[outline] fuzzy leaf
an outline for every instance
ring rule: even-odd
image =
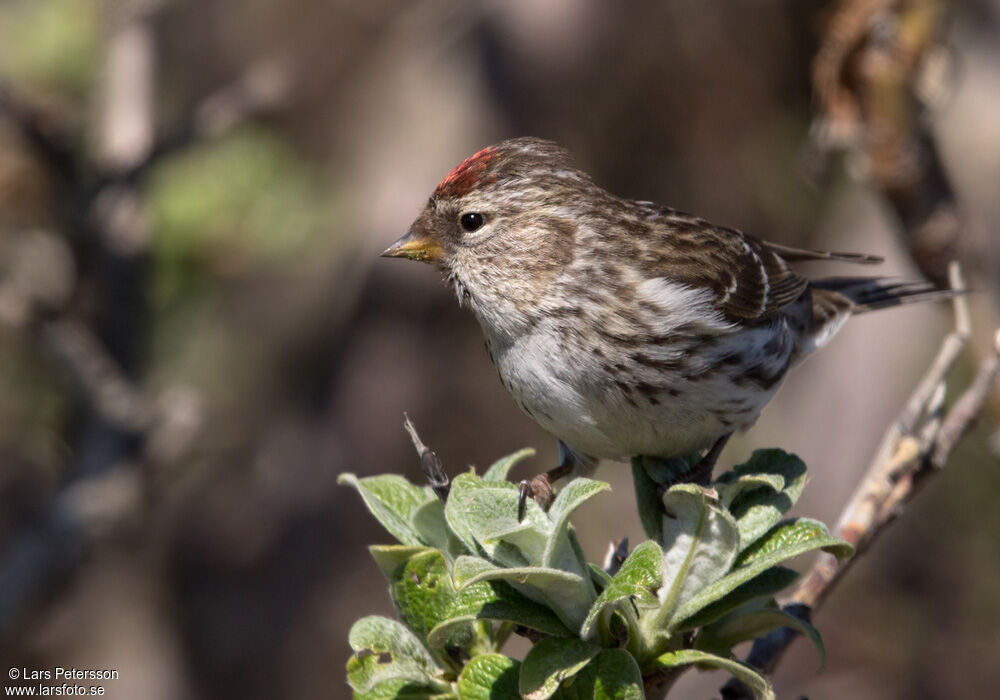
[[[544,700],[552,696],[564,680],[571,678],[588,664],[600,651],[600,647],[575,638],[548,638],[536,643],[527,654],[522,664],[519,681],[519,693],[526,700]]]
[[[640,670],[634,658],[624,649],[602,649],[570,682],[562,685],[555,697],[559,700],[644,700],[643,682]]]
[[[446,614],[445,619],[432,629],[428,636],[428,644],[433,648],[443,647],[455,630],[476,620],[499,620],[508,621],[553,636],[570,636],[571,633],[547,607],[531,600],[503,581],[485,581],[465,587],[461,590]]]
[[[363,693],[354,691],[353,696],[354,700],[458,700],[456,695],[442,691],[440,687],[431,687],[403,679],[391,679],[377,684],[368,691]]]
[[[532,448],[525,448],[498,460],[488,468],[482,477],[484,481],[503,481],[507,480],[509,472],[516,464],[527,458],[535,455],[535,450]]]
[[[682,605],[678,613],[678,619],[684,619],[724,596],[776,564],[815,549],[823,549],[834,554],[839,558],[850,555],[854,550],[848,543],[830,535],[823,524],[814,520],[802,518],[783,522],[775,526],[752,546],[740,554],[731,573],[705,587]]]
[[[369,550],[378,567],[388,581],[393,582],[396,570],[416,555],[434,550],[430,547],[420,546],[394,545],[371,545]]]
[[[482,581],[505,581],[529,598],[546,606],[556,614],[564,625],[574,631],[579,629],[593,600],[593,594],[589,593],[580,576],[566,571],[541,567],[500,567],[477,557],[464,556],[457,558],[453,572],[455,585],[460,589]]]
[[[820,659],[819,671],[826,663],[826,653],[823,643],[818,631],[809,623],[774,607],[761,607],[752,604],[733,612],[705,628],[699,637],[697,646],[701,649],[715,653],[728,654],[731,648],[738,643],[758,638],[777,628],[789,627],[811,640],[819,655]]]
[[[780,476],[772,474],[749,474],[735,477],[730,481],[718,481],[713,484],[719,493],[720,501],[724,506],[729,507],[737,497],[750,491],[763,488],[776,492],[782,491],[784,484],[784,479]],[[732,475],[731,471],[722,476]]]
[[[570,513],[588,498],[607,488],[606,484],[585,479],[576,479],[565,487],[553,506],[551,514],[543,511],[532,501],[528,502],[525,520],[517,519],[518,489],[508,482],[486,482],[469,472],[455,478],[445,511],[449,525],[472,551],[485,555],[475,564],[475,558],[457,557],[454,575],[457,585],[465,585],[470,577],[489,570],[480,580],[508,580],[527,596],[550,607],[573,630],[578,629],[596,595],[586,560],[568,523]],[[488,567],[468,575],[469,566]]]
[[[509,698],[515,699],[519,697],[518,688],[518,679],[521,663],[515,660],[500,654],[490,653],[473,657],[464,667],[458,679],[458,690],[461,700],[497,700]]]
[[[532,499],[527,501],[524,521],[517,521],[518,488],[507,481],[485,481],[470,472],[455,476],[445,508],[445,514],[448,524],[471,552],[481,552],[504,565],[517,566],[540,562],[551,523],[546,513]],[[519,542],[516,547],[500,538],[516,538]]]
[[[660,609],[648,619],[647,630],[669,631],[673,625],[691,614],[683,612],[689,601],[729,571],[738,551],[739,537],[735,522],[729,514],[717,506],[708,490],[693,484],[679,484],[670,488],[663,498],[665,513],[663,520],[663,585],[659,592]]]
[[[349,644],[355,653],[366,650],[375,653],[389,652],[395,657],[409,659],[417,663],[430,672],[438,671],[435,661],[421,642],[412,632],[399,622],[382,616],[367,616],[354,623],[349,632]]]
[[[439,678],[441,671],[430,654],[413,634],[400,623],[383,617],[372,616],[361,619],[353,625],[349,634],[349,642],[355,653],[349,660],[347,666],[349,684],[358,693],[370,693],[378,686],[392,682],[401,682],[425,688],[444,689],[445,683]]]
[[[779,523],[770,530],[752,546],[741,553],[736,563],[740,567],[766,560],[776,563],[814,549],[821,548],[841,559],[851,556],[854,550],[850,544],[831,535],[823,523],[809,518],[796,518]]]
[[[705,666],[725,670],[742,682],[751,690],[757,700],[775,700],[775,696],[770,684],[763,676],[750,667],[731,659],[701,651],[692,649],[684,649],[666,653],[656,659],[656,665],[663,668],[671,668],[687,665]]]
[[[423,504],[436,498],[430,488],[415,486],[399,475],[382,475],[358,479],[354,474],[346,473],[338,476],[338,483],[351,486],[357,490],[371,513],[401,544],[414,546],[432,544],[421,539],[420,535],[411,522],[411,516]]]
[[[662,540],[662,506],[657,484],[649,475],[642,463],[642,457],[633,457],[631,466],[639,516],[644,532],[649,539],[658,542]]]
[[[541,562],[542,566],[571,570],[586,567],[585,559],[574,566],[574,562],[567,558],[578,559],[568,540],[567,531],[569,524],[569,517],[575,509],[597,494],[610,489],[610,485],[604,482],[577,477],[564,487],[557,496],[548,513],[552,524]]]
[[[769,530],[791,508],[801,495],[805,482],[806,468],[801,459],[780,449],[755,450],[749,461],[720,476],[717,484],[722,502],[728,506],[738,525],[741,539],[741,549],[745,549]]]
[[[458,594],[451,581],[443,555],[438,550],[428,550],[411,558],[401,567],[397,569],[390,583],[390,595],[396,608],[405,624],[417,634],[420,639],[427,640],[430,631],[447,618],[449,610]],[[471,641],[471,628],[457,628],[452,631],[464,633],[464,638],[456,639],[453,634],[452,642],[464,646]]]
[[[618,602],[635,596],[639,605],[655,607],[657,600],[655,592],[662,584],[662,551],[656,542],[647,541],[637,547],[628,557],[592,606],[579,634],[586,639],[593,631],[601,613]]]
[[[737,587],[726,595],[684,619],[677,627],[677,631],[685,631],[702,627],[713,622],[739,607],[755,599],[769,598],[785,588],[797,579],[799,575],[795,570],[780,566],[775,566],[765,570],[755,577]]]
[[[417,507],[411,515],[411,524],[422,541],[442,551],[449,560],[468,552],[468,551],[447,525],[444,512],[444,505],[437,497]]]

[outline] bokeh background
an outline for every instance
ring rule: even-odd
[[[809,68],[833,4],[811,0],[544,0],[449,2],[442,0],[1,0],[0,19],[0,666],[116,668],[121,679],[104,683],[111,698],[343,698],[347,628],[361,614],[392,613],[383,582],[365,547],[388,539],[336,474],[398,472],[420,480],[419,465],[400,423],[405,410],[452,474],[532,444],[539,456],[517,468],[525,476],[555,465],[555,443],[515,408],[494,376],[474,318],[460,310],[434,268],[376,256],[403,232],[437,182],[463,157],[506,136],[537,135],[561,141],[599,182],[618,194],[666,203],[778,242],[882,254],[889,274],[920,275],[898,217],[854,159],[842,158],[819,179],[804,162],[814,110]],[[841,585],[816,619],[831,657],[821,676],[808,644],[797,644],[775,678],[780,697],[991,698],[1000,686],[1000,490],[995,401],[952,460]],[[738,462],[757,446],[781,446],[804,457],[812,475],[798,511],[832,522],[952,322],[948,305],[902,308],[857,319],[820,355],[795,372],[752,432],[729,445],[722,461]],[[928,72],[937,83],[924,118],[973,231],[958,248],[978,293],[972,300],[977,333],[953,383],[967,381],[997,322],[1000,210],[1000,4],[992,0],[962,0],[949,4]],[[608,463],[599,472],[615,489],[581,510],[576,522],[588,555],[599,561],[611,537],[640,538],[627,467]],[[670,697],[711,697],[724,678],[689,673]]]

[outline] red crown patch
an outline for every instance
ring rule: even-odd
[[[491,146],[483,149],[465,160],[452,170],[438,185],[434,191],[434,197],[459,197],[463,196],[475,188],[489,181],[486,175],[489,165],[495,158],[499,149]]]

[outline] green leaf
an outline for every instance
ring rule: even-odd
[[[644,700],[643,681],[640,670],[634,658],[624,649],[603,649],[573,678],[561,686],[555,697],[559,700]]]
[[[662,540],[662,505],[659,490],[659,486],[649,475],[642,462],[642,457],[633,457],[631,466],[639,516],[644,532],[649,539],[658,542]]]
[[[353,473],[343,473],[338,478],[338,483],[351,486],[356,489],[375,518],[402,544],[413,546],[431,544],[422,540],[419,533],[411,522],[411,517],[418,508],[428,501],[437,499],[429,488],[415,486],[399,475],[382,475],[358,479]]]
[[[427,640],[430,631],[445,619],[457,595],[442,554],[436,550],[429,550],[411,558],[401,567],[396,570],[390,584],[390,596],[403,621],[423,640]],[[465,629],[467,638],[458,642],[463,646],[471,641],[471,630]]]
[[[393,582],[396,570],[416,555],[432,551],[432,548],[424,546],[390,545],[371,545],[369,550],[378,567],[388,581]]]
[[[612,580],[612,576],[596,564],[590,563],[588,565],[592,582],[597,589],[602,591],[609,585]]]
[[[757,576],[738,586],[726,595],[684,619],[677,627],[677,631],[685,631],[702,627],[713,622],[739,607],[755,599],[771,597],[795,581],[799,575],[795,570],[780,566],[774,566],[762,572]]]
[[[518,489],[509,482],[487,482],[468,472],[455,477],[445,511],[448,524],[471,551],[485,555],[480,558],[457,557],[454,575],[457,585],[464,585],[469,577],[484,574],[476,580],[508,580],[527,596],[550,607],[573,630],[578,629],[597,594],[592,583],[588,565],[568,523],[570,512],[588,498],[607,488],[603,483],[579,478],[566,486],[553,506],[551,515],[545,512],[533,501],[528,501],[525,519],[517,520]],[[469,566],[480,567],[469,575]]]
[[[526,458],[534,456],[536,451],[532,448],[525,448],[498,460],[488,468],[482,477],[484,481],[505,481],[512,467]]]
[[[411,659],[430,672],[437,672],[436,662],[421,642],[412,632],[399,622],[382,616],[367,616],[354,623],[349,632],[349,644],[354,652],[369,651],[373,653],[390,653],[395,657]]]
[[[586,639],[591,635],[600,616],[605,610],[623,600],[635,597],[638,605],[655,607],[657,600],[655,593],[662,583],[662,551],[656,542],[647,541],[635,548],[592,606],[579,634]]]
[[[687,618],[773,566],[812,550],[821,548],[834,554],[840,558],[851,555],[853,549],[849,544],[830,535],[823,524],[815,520],[800,518],[779,523],[747,550],[743,551],[737,559],[735,568],[729,574],[706,587],[681,606],[677,619]]]
[[[458,690],[461,700],[502,700],[519,698],[518,679],[521,663],[515,660],[500,654],[490,653],[473,657],[464,667],[458,679]]]
[[[737,566],[744,566],[764,560],[773,560],[774,563],[820,547],[840,559],[851,556],[854,551],[852,546],[845,541],[830,535],[826,527],[822,522],[807,518],[796,518],[779,523],[753,545],[741,553],[737,561]]]
[[[355,691],[353,695],[354,700],[447,700],[452,699],[457,700],[457,696],[451,693],[441,691],[440,687],[431,687],[403,679],[391,679],[377,684],[368,691],[363,693]]]
[[[604,482],[581,478],[575,478],[559,492],[548,513],[552,523],[540,564],[544,566],[574,571],[579,571],[586,568],[586,559],[578,557],[568,538],[569,517],[575,509],[597,494],[610,489],[610,485]]]
[[[461,556],[456,560],[453,571],[455,585],[460,589],[482,581],[506,581],[530,599],[546,606],[556,614],[564,625],[574,631],[579,629],[593,600],[593,594],[589,593],[580,576],[566,571],[541,567],[499,567],[483,559],[469,556]]]
[[[527,584],[537,587],[544,587],[551,583],[558,586],[574,585],[578,583],[580,577],[569,572],[541,567],[501,567],[481,558],[469,556],[461,556],[456,561],[453,572],[455,585],[460,589],[480,581],[495,580],[508,580],[515,583]]]
[[[656,665],[662,668],[674,668],[679,666],[694,665],[716,668],[727,671],[736,678],[744,683],[753,693],[756,700],[775,700],[775,696],[770,684],[763,676],[750,667],[728,658],[693,649],[683,649],[677,651],[665,653],[656,659]]]
[[[728,508],[738,496],[757,489],[768,489],[774,492],[781,492],[784,486],[784,480],[781,476],[770,474],[751,474],[735,477],[731,480],[721,481],[723,477],[731,476],[734,472],[727,472],[720,477],[720,481],[716,481],[713,485],[719,493],[720,503]]]
[[[801,459],[780,449],[755,450],[749,461],[720,476],[716,483],[722,503],[727,506],[737,522],[741,539],[741,549],[745,549],[770,529],[799,498],[805,484],[806,468]]]
[[[353,625],[349,634],[349,642],[355,653],[349,660],[347,666],[349,684],[358,693],[369,693],[382,684],[393,682],[416,685],[422,688],[444,689],[448,686],[440,678],[441,671],[428,651],[408,629],[396,621],[377,616],[369,616],[361,619]]]
[[[432,629],[428,636],[428,644],[433,648],[443,647],[456,628],[467,625],[475,620],[499,620],[508,621],[553,636],[568,636],[572,634],[549,608],[531,600],[503,581],[485,581],[465,587],[461,590],[446,613],[445,619]]]
[[[546,513],[532,499],[527,501],[524,521],[518,521],[518,487],[506,481],[484,481],[470,471],[454,477],[445,510],[445,515],[449,526],[471,552],[481,552],[502,564],[516,566],[540,562],[551,523]],[[518,539],[518,547],[501,539]]]
[[[444,505],[439,498],[434,498],[417,507],[411,515],[411,524],[422,541],[442,551],[450,561],[468,551],[447,525],[444,512]]]
[[[741,642],[758,638],[777,628],[788,627],[800,633],[812,642],[820,657],[819,671],[826,663],[826,653],[820,634],[811,624],[774,607],[763,607],[750,605],[733,612],[705,628],[699,637],[697,646],[703,650],[715,653],[727,654],[733,646]]]
[[[659,592],[660,609],[646,618],[644,625],[647,641],[672,629],[674,624],[691,614],[682,612],[690,600],[725,574],[736,557],[739,545],[739,537],[735,522],[729,514],[717,506],[711,492],[695,484],[679,484],[670,488],[663,498],[665,513],[663,520],[663,585]]]
[[[665,487],[674,484],[696,467],[700,461],[700,457],[696,455],[690,455],[686,457],[676,457],[666,458],[646,455],[638,458],[650,478],[656,483]]]
[[[526,656],[522,664],[519,681],[519,693],[526,700],[544,700],[552,696],[564,680],[571,678],[588,664],[600,651],[600,647],[575,638],[549,638],[541,641],[533,646]]]

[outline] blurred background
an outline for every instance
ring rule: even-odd
[[[997,323],[1000,211],[1000,8],[996,1],[854,2],[868,48],[891,42],[903,26],[899,6],[930,7],[932,37],[906,75],[903,121],[923,150],[889,173],[850,131],[858,116],[816,98],[811,66],[838,7],[818,0],[679,0],[620,3],[601,0],[474,2],[365,0],[1,0],[0,5],[0,658],[6,668],[118,668],[120,679],[103,684],[111,698],[346,698],[347,629],[361,614],[392,614],[385,586],[365,546],[391,540],[336,477],[340,472],[422,474],[401,424],[405,410],[452,474],[530,445],[539,450],[516,474],[529,476],[556,464],[555,444],[505,395],[485,352],[478,327],[430,267],[376,256],[404,231],[439,180],[466,155],[508,136],[535,135],[559,140],[600,183],[622,196],[655,200],[774,241],[885,255],[887,274],[940,276],[946,258],[959,257],[972,284],[975,334],[952,384],[967,382]],[[1000,684],[1000,511],[996,399],[949,464],[843,582],[817,618],[830,658],[821,676],[809,644],[796,644],[775,678],[779,697],[990,698]],[[792,374],[755,429],[726,448],[723,464],[741,462],[755,446],[778,446],[800,454],[811,471],[799,512],[833,523],[890,423],[953,323],[947,304],[898,309],[853,320],[830,347]],[[641,540],[627,467],[608,463],[598,472],[614,489],[580,511],[576,524],[589,557],[600,562],[610,538]],[[713,697],[724,677],[689,673],[670,697]],[[947,217],[926,211],[944,195]],[[912,197],[915,180],[933,185]],[[830,158],[814,153],[826,137]]]

